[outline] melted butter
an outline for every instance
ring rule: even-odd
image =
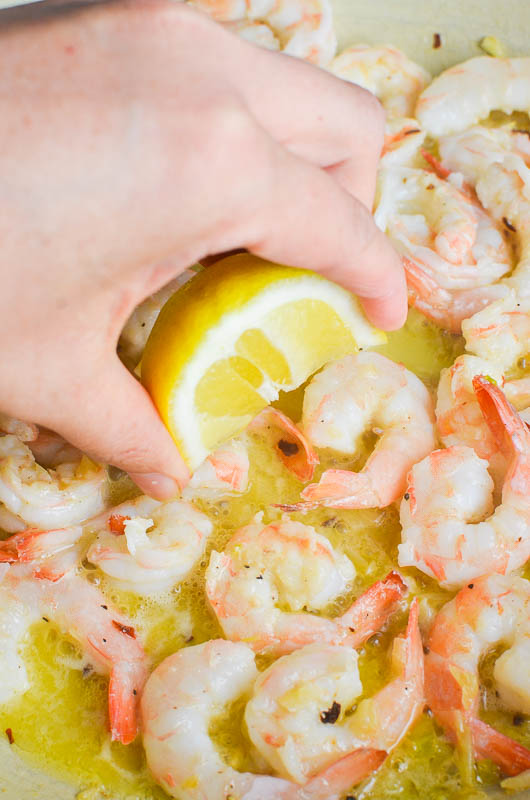
[[[24,654],[32,688],[0,711],[0,732],[11,727],[17,752],[32,764],[71,781],[83,791],[80,796],[94,800],[107,797],[116,800],[161,800],[168,795],[151,780],[139,739],[127,747],[110,742],[107,717],[107,680],[84,670],[81,653],[73,643],[59,633],[52,623],[41,622],[33,627]],[[85,564],[86,577],[93,582],[132,619],[154,665],[179,648],[220,636],[220,628],[208,607],[204,593],[204,573],[211,549],[221,550],[236,528],[250,522],[255,513],[263,511],[265,523],[281,515],[271,504],[298,500],[301,484],[287,472],[262,439],[249,437],[251,467],[249,489],[244,495],[212,502],[200,501],[196,505],[208,515],[215,526],[206,554],[190,578],[161,597],[143,598],[115,589],[97,569]],[[424,798],[428,800],[481,797],[480,786],[498,780],[498,772],[486,762],[479,768],[474,786],[464,785],[454,749],[447,743],[431,718],[426,713],[376,774],[354,792],[364,798]],[[395,567],[400,533],[397,510],[393,508],[379,510],[341,511],[322,509],[293,517],[313,526],[352,559],[357,572],[350,591],[332,603],[324,612],[332,616],[344,610],[360,592]],[[379,351],[406,365],[434,390],[441,369],[450,365],[463,350],[461,338],[441,331],[413,310],[404,329],[391,335]],[[238,770],[264,770],[251,751],[243,725],[244,698],[222,716],[213,719],[209,733],[225,760]],[[372,638],[360,651],[359,667],[363,685],[363,697],[372,695],[389,680],[392,637],[403,630],[407,615],[401,612],[392,621],[388,629]],[[450,595],[414,569],[404,571],[414,582],[422,598],[421,615],[424,627]],[[530,745],[530,730],[523,726],[514,727],[505,711],[487,707],[488,721]],[[367,437],[363,453],[354,461],[324,452],[318,474],[329,466],[361,466],[374,443]],[[282,396],[279,405],[295,419],[300,419],[303,389]],[[112,489],[115,503],[135,492],[126,478],[118,478]],[[258,668],[264,669],[272,659],[257,657]]]

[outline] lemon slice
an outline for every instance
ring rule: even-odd
[[[293,390],[327,362],[363,347],[380,344],[386,337],[366,321],[356,298],[344,289],[312,272],[274,264],[247,254],[239,254],[219,261],[198,274],[176,292],[163,308],[149,337],[142,360],[142,380],[189,467],[193,470],[221,443],[242,430],[267,405],[278,398],[279,391]]]

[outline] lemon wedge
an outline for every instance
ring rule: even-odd
[[[363,347],[380,344],[386,337],[367,322],[357,299],[346,290],[310,271],[273,264],[248,254],[239,254],[219,261],[196,275],[176,292],[163,307],[147,342],[142,361],[142,380],[189,467],[192,471],[221,443],[242,430],[267,405],[278,398],[279,391],[291,391],[326,363]]]

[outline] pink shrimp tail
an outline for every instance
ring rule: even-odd
[[[368,588],[339,619],[341,625],[349,628],[356,642],[350,646],[357,647],[380,630],[401,599],[406,595],[408,588],[397,571],[391,571],[384,580],[378,581]]]
[[[303,786],[302,792],[305,800],[326,800],[331,796],[342,795],[381,766],[387,755],[385,751],[366,748],[357,750],[342,758],[313,778]]]
[[[469,723],[471,728],[475,752],[478,757],[490,759],[499,766],[506,775],[513,776],[530,769],[530,750],[509,737],[501,733],[477,718],[472,718]]]
[[[527,426],[508,401],[503,391],[495,384],[482,375],[478,375],[473,378],[473,386],[484,417],[500,448],[507,454],[512,456],[518,453],[528,453],[530,449],[530,433]]]
[[[138,730],[138,705],[140,694],[147,677],[145,668],[140,663],[132,664],[124,662],[114,666],[111,672],[108,696],[111,737],[113,741],[118,741],[125,745],[130,744],[136,737]]]
[[[278,455],[288,470],[303,482],[310,481],[313,477],[315,466],[320,462],[314,449],[302,432],[287,416],[277,409],[269,406],[259,413],[249,425],[249,430],[260,433],[265,429],[275,428],[279,430],[279,434],[275,440],[275,448]]]
[[[325,470],[318,483],[307,486],[300,495],[304,500],[316,506],[323,505],[327,507],[352,509],[363,508],[381,507],[381,499],[371,484],[368,476],[365,472],[356,473],[351,471],[338,469]],[[391,497],[385,497],[385,506],[394,501],[400,494],[399,490]]]

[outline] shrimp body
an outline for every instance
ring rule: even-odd
[[[471,730],[476,758],[491,758],[506,774],[515,775],[530,768],[530,751],[492,728],[478,719],[480,684],[478,669],[480,658],[496,644],[502,643],[508,647],[495,663],[494,670],[497,691],[502,703],[510,708],[530,715],[530,672],[527,667],[530,650],[530,583],[522,578],[492,575],[480,578],[461,590],[455,598],[444,606],[435,618],[428,638],[428,654],[425,660],[426,699],[429,706],[449,734],[455,738],[462,718]]]
[[[313,775],[328,767],[339,757],[357,750],[391,751],[415,722],[423,707],[423,656],[421,639],[417,624],[417,603],[412,608],[406,636],[397,638],[393,655],[396,677],[376,695],[361,702],[355,714],[345,716],[362,691],[355,651],[350,648],[323,644],[308,645],[280,659],[259,675],[245,711],[245,720],[250,738],[260,753],[281,776],[303,784]]]
[[[530,297],[526,300],[520,297],[514,289],[510,289],[508,294],[503,298],[493,303],[467,320],[462,323],[462,331],[466,340],[466,349],[483,359],[487,360],[501,370],[506,370],[515,366],[520,358],[526,356],[530,350]]]
[[[35,424],[22,421],[12,417],[0,411],[0,432],[8,434],[12,434],[24,442],[33,442],[37,437],[39,432],[38,428]]]
[[[404,490],[407,472],[413,464],[434,448],[434,416],[431,397],[422,382],[403,366],[374,352],[361,352],[329,364],[312,379],[305,392],[302,423],[305,433],[315,446],[354,454],[358,448],[362,434],[370,429],[380,436],[373,452],[360,472],[332,469],[324,472],[318,484],[312,484],[304,489],[301,495],[304,501],[293,508],[306,508],[322,505],[338,508],[384,507],[396,500]]]
[[[419,97],[416,107],[415,116],[430,135],[437,137],[466,129],[483,119],[487,118],[491,111],[498,109],[508,113],[530,110],[530,58],[520,58],[504,59],[484,56],[471,59],[448,69],[435,78]]]
[[[16,563],[8,567],[0,584],[0,603],[3,631],[7,623],[11,633],[17,633],[15,648],[20,659],[19,646],[29,625],[43,616],[54,622],[65,633],[73,637],[80,645],[91,667],[100,673],[110,675],[109,692],[109,713],[112,738],[128,745],[135,737],[137,732],[136,713],[137,699],[147,676],[147,659],[130,620],[112,606],[98,588],[77,575],[71,563],[59,568],[53,558],[38,563]],[[19,679],[18,690],[23,692],[27,687],[27,678]],[[20,674],[20,661],[17,668]]]
[[[161,663],[148,679],[141,702],[143,741],[148,765],[155,779],[170,796],[183,800],[268,800],[337,800],[352,786],[380,765],[386,754],[375,751],[356,751],[337,761],[302,787],[282,778],[251,773],[240,773],[223,762],[209,735],[210,721],[241,695],[250,694],[258,673],[254,663],[254,653],[246,644],[231,642],[219,639],[178,651]]]
[[[261,22],[248,20],[245,19],[232,22],[227,22],[223,23],[225,28],[245,40],[251,43],[264,48],[275,51],[280,50],[280,42],[270,27],[266,24]]]
[[[206,594],[226,636],[233,641],[245,641],[257,652],[283,654],[315,641],[354,646],[374,633],[390,613],[404,593],[405,587],[399,576],[393,572],[387,579],[376,584],[363,595],[340,617],[329,619],[308,612],[323,608],[347,589],[356,572],[348,557],[334,551],[328,540],[308,525],[287,520],[265,526],[257,521],[237,531],[221,554],[213,550],[206,573]],[[369,611],[369,617],[363,618],[363,611]]]
[[[219,448],[207,457],[194,473],[182,493],[183,498],[208,497],[222,496],[246,491],[248,485],[249,461],[247,450],[243,442],[232,440]]]
[[[342,51],[330,64],[329,69],[339,77],[361,86],[376,96],[385,108],[389,118],[412,117],[418,96],[431,80],[430,74],[418,64],[412,61],[398,48],[387,46],[373,46],[362,44],[356,44]]]
[[[186,577],[202,554],[213,527],[207,516],[198,511],[189,503],[182,501],[159,502],[144,495],[115,508],[98,519],[89,523],[90,528],[98,531],[98,536],[87,552],[87,559],[98,566],[122,588],[144,595],[165,591]]]
[[[380,162],[380,170],[392,167],[402,167],[419,168],[424,165],[421,149],[427,133],[422,130],[415,119],[399,117],[387,120],[385,131],[384,145]]]
[[[329,0],[248,0],[190,0],[190,3],[211,16],[219,22],[258,21],[269,26],[285,53],[304,59],[312,63],[322,66],[327,66],[336,53],[337,41],[334,29],[332,10]],[[271,43],[268,36],[265,47]]]
[[[47,471],[36,463],[31,450],[14,435],[0,437],[0,500],[8,511],[28,524],[44,528],[56,528],[76,524],[102,511],[106,504],[107,475],[103,466],[95,464],[84,456],[78,463],[63,463],[54,470]]]
[[[402,543],[399,547],[399,565],[415,566],[435,578],[446,588],[457,588],[475,577],[493,572],[508,573],[524,564],[530,556],[530,431],[510,405],[501,390],[478,375],[473,381],[478,401],[490,429],[509,459],[509,466],[504,479],[501,502],[492,514],[493,482],[488,471],[488,462],[478,457],[473,449],[463,446],[453,446],[443,450],[436,450],[412,468],[406,494],[401,504]]]

